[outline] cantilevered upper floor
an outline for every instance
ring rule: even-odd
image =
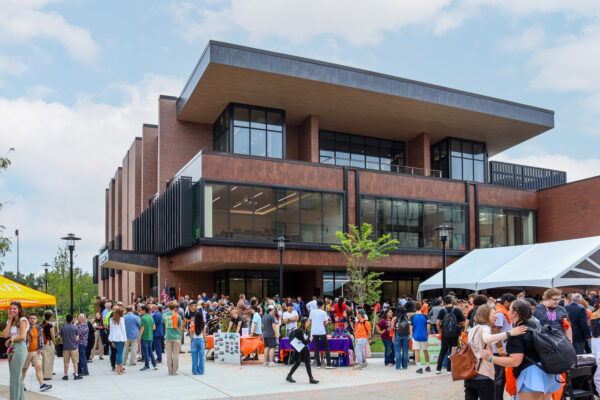
[[[554,111],[495,98],[335,64],[219,42],[210,41],[177,101],[177,120],[213,124],[231,102],[285,110],[286,124],[299,125],[310,115],[318,115],[321,130],[406,142],[425,132],[429,135],[430,144],[434,144],[450,137],[485,143],[488,156],[492,156],[540,134],[554,127]]]

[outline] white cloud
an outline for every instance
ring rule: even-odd
[[[27,65],[18,57],[11,56],[1,53],[0,54],[0,76],[6,74],[6,75],[19,76],[23,74],[28,71]]]
[[[441,10],[450,4],[452,0],[428,0],[416,2],[409,2],[390,0],[376,0],[367,2],[359,0],[349,0],[342,3],[330,0],[281,1],[277,0],[232,0],[216,11],[188,3],[179,4],[174,7],[175,16],[180,25],[180,29],[185,39],[191,42],[198,41],[204,42],[232,29],[241,28],[250,35],[251,40],[258,41],[265,38],[278,37],[297,43],[305,43],[319,36],[327,35],[343,39],[353,45],[375,44],[380,42],[386,32],[395,31],[404,26],[423,24],[432,27],[432,21]]]
[[[89,31],[78,26],[70,24],[58,13],[43,11],[42,8],[52,1],[44,0],[23,1],[19,0],[0,0],[0,42],[22,44],[32,44],[35,39],[49,39],[57,41],[63,45],[74,59],[85,62],[92,62],[99,52],[99,47],[94,41]]]
[[[521,34],[503,39],[502,46],[504,50],[509,52],[530,51],[538,49],[543,46],[545,39],[545,31],[541,26],[536,24],[525,29]]]
[[[0,97],[0,153],[13,146],[16,150],[10,154],[12,165],[3,173],[0,182],[1,201],[7,203],[0,215],[8,233],[19,227],[21,234],[21,253],[24,266],[28,258],[45,257],[34,262],[51,261],[62,236],[72,231],[84,239],[76,246],[82,268],[89,269],[91,257],[104,242],[104,190],[136,136],[140,136],[143,123],[157,122],[158,95],[178,93],[184,82],[161,76],[149,75],[136,85],[123,84],[113,85],[111,90],[121,92],[125,100],[122,105],[116,106],[94,101],[89,97],[82,97],[72,106],[30,98],[8,99]],[[28,267],[32,272],[38,268]]]
[[[560,37],[554,46],[536,51],[532,54],[530,65],[536,75],[532,82],[532,87],[539,88],[561,90],[595,91],[600,89],[600,44],[600,25],[589,25],[584,27],[579,35],[571,35]]]
[[[520,164],[563,171],[567,171],[567,180],[571,182],[591,177],[600,175],[600,159],[595,158],[585,159],[578,159],[560,154],[538,153],[522,157],[513,157],[502,154],[492,157],[491,160]]]
[[[28,88],[27,87],[26,93],[26,97],[32,99],[42,99],[47,96],[55,92],[54,89],[48,87],[43,85],[35,85]]]

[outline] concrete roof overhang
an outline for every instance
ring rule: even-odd
[[[177,101],[177,115],[180,120],[212,124],[230,102],[285,109],[287,124],[298,125],[310,114],[319,115],[319,128],[323,129],[407,141],[422,132],[429,132],[432,144],[448,136],[458,137],[486,142],[489,156],[493,155],[527,140],[554,127],[554,111],[457,90],[344,66],[219,42],[210,41]]]

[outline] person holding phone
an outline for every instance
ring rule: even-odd
[[[21,303],[17,301],[12,301],[9,308],[6,326],[3,332],[3,337],[7,339],[5,343],[6,347],[12,349],[9,353],[10,393],[10,400],[25,400],[25,394],[22,371],[28,352],[25,343],[27,333],[29,329],[29,322],[23,310]]]

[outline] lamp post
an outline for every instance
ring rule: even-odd
[[[446,242],[450,234],[455,228],[447,224],[444,223],[439,226],[433,229],[438,232],[441,242],[442,240],[443,251],[442,255],[443,259],[443,280],[442,287],[443,297],[447,296],[446,295]]]
[[[75,247],[75,241],[82,239],[77,237],[72,233],[70,233],[60,239],[67,241],[68,249],[70,253],[70,314],[73,315],[73,258],[73,254]]]
[[[16,279],[18,283],[19,281],[19,277],[20,273],[19,268],[19,229],[15,230],[15,234],[17,241],[17,264]]]
[[[48,267],[50,267],[50,266],[47,262],[41,265],[44,267],[45,275],[45,290],[47,294],[48,292],[48,280],[47,282]]]
[[[284,237],[286,236],[281,235],[276,239],[272,240],[277,243],[277,246],[280,254],[279,277],[279,295],[280,299],[283,299],[283,253],[285,249],[285,243],[289,241],[289,240]]]

